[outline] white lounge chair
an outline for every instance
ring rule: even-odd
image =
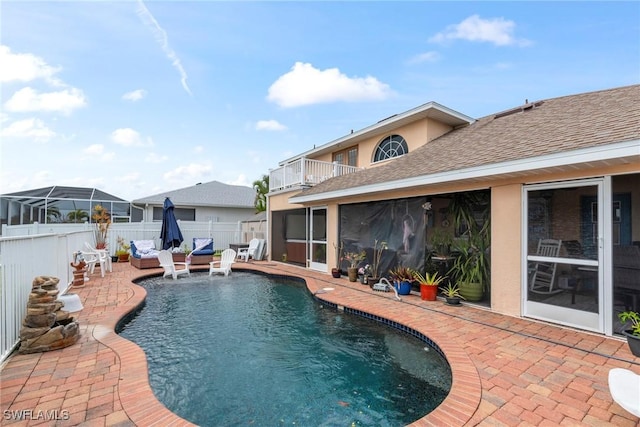
[[[640,376],[629,370],[621,368],[614,368],[609,371],[608,379],[609,389],[614,401],[627,411],[635,416],[640,417]]]
[[[175,280],[179,275],[186,274],[190,276],[190,272],[188,264],[183,262],[174,262],[173,257],[171,252],[167,250],[161,250],[158,254],[158,258],[160,265],[164,270],[163,278],[170,275]],[[184,266],[183,268],[179,269],[175,266],[180,265]]]
[[[236,252],[232,249],[227,249],[222,252],[220,261],[213,261],[209,263],[210,267],[209,271],[209,275],[212,275],[214,273],[221,273],[227,276],[231,271],[232,264],[235,260],[236,256]]]
[[[250,241],[248,248],[241,248],[238,250],[237,257],[244,260],[246,262],[248,262],[249,258],[255,258],[256,251],[260,243],[260,239],[255,238]]]

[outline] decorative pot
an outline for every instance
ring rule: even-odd
[[[399,295],[409,295],[411,292],[411,282],[407,281],[402,281],[400,282],[395,282],[393,286],[395,287]]]
[[[355,267],[349,267],[347,270],[349,282],[356,282],[357,280],[357,268]]]
[[[640,336],[637,336],[633,335],[631,330],[623,330],[622,332],[627,338],[628,345],[631,352],[634,356],[640,357]]]
[[[475,283],[462,282],[458,283],[460,295],[467,301],[472,301],[474,302],[481,301],[483,296],[483,287],[481,283]]]
[[[380,278],[375,276],[367,276],[366,280],[366,284],[367,284],[371,287],[373,287],[373,285],[379,282]]]
[[[461,301],[462,300],[458,297],[445,297],[446,303],[446,304],[450,305],[459,306]]]
[[[420,291],[421,299],[427,301],[436,301],[437,297],[438,290],[438,286],[432,285],[420,284]]]
[[[128,262],[129,260],[129,254],[121,254],[123,255],[118,255],[118,262]]]
[[[341,273],[339,269],[337,268],[332,268],[331,273],[333,278],[339,278],[341,277]]]

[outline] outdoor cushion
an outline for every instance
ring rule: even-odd
[[[138,258],[157,258],[159,251],[155,249],[155,244],[153,240],[139,240],[135,241],[131,241],[131,250],[133,257]]]
[[[214,251],[213,240],[210,238],[193,238],[193,250],[192,255],[213,255]]]

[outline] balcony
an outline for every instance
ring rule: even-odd
[[[333,162],[326,162],[302,158],[270,171],[269,178],[269,192],[282,190],[293,187],[306,186],[313,186],[327,179],[334,177],[352,173],[364,169],[357,167],[344,165]]]

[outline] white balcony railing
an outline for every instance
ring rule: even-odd
[[[336,162],[326,162],[302,158],[271,171],[269,177],[269,191],[276,191],[296,186],[312,186],[333,177],[339,176],[352,173],[364,168],[362,168],[340,164]]]

